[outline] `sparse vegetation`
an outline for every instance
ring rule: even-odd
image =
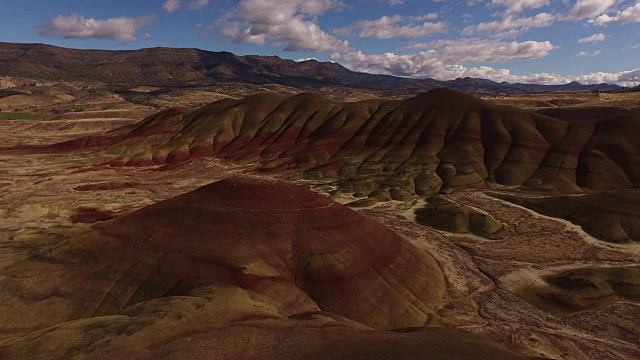
[[[51,116],[51,114],[36,114],[32,113],[14,112],[0,112],[0,120],[28,120],[45,119]]]
[[[160,89],[148,92],[142,92],[127,90],[115,89],[111,91],[121,96],[126,100],[131,103],[148,106],[153,106],[152,100],[157,99],[158,96],[163,95],[169,94],[173,91],[167,87]]]

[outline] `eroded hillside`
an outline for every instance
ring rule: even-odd
[[[464,358],[637,359],[640,355],[637,267],[640,257],[637,241],[638,112],[610,108],[593,112],[570,108],[544,114],[490,103],[452,90],[437,90],[411,99],[340,102],[316,95],[263,94],[241,100],[225,99],[195,110],[173,107],[136,122],[96,118],[86,122],[80,113],[50,120],[8,120],[0,123],[8,143],[0,152],[0,197],[6,206],[0,209],[0,298],[0,357],[23,359],[45,356],[57,358],[284,358]]]
[[[336,102],[317,95],[288,96],[275,94],[258,95],[242,100],[223,100],[188,113],[165,111],[116,134],[78,140],[55,146],[53,150],[85,151],[108,147],[105,151],[112,156],[110,166],[155,166],[181,163],[201,157],[216,157],[236,163],[255,164],[263,171],[274,173],[291,170],[306,178],[323,178],[337,181],[340,191],[354,193],[371,201],[404,200],[457,189],[486,187],[490,184],[517,186],[548,193],[580,193],[586,190],[606,190],[632,188],[640,183],[639,146],[634,137],[640,130],[640,115],[634,112],[597,120],[566,121],[511,107],[493,105],[468,95],[451,90],[439,89],[405,101],[388,101],[374,100],[350,103]]]

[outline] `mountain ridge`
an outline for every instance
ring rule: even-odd
[[[519,94],[587,90],[621,90],[620,86],[608,84],[582,85],[577,83],[558,85],[517,84],[498,83],[487,79],[464,78],[448,81],[406,78],[387,75],[355,72],[337,63],[313,60],[299,61],[284,59],[277,56],[238,55],[228,52],[215,52],[192,48],[180,48],[158,47],[133,50],[104,50],[64,48],[40,43],[14,43],[0,42],[0,75],[48,80],[84,81],[89,80],[129,86],[168,86],[177,87],[206,86],[220,83],[237,82],[253,84],[279,84],[312,90],[321,86],[340,86],[371,90],[414,93],[428,91],[438,87],[447,87],[468,92],[490,94]]]

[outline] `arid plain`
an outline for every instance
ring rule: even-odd
[[[569,92],[546,94],[478,97],[441,88],[416,96],[344,89],[321,89],[312,94],[274,86],[184,90],[166,96],[161,89],[137,88],[116,94],[84,83],[23,83],[0,98],[7,120],[0,120],[0,286],[0,358],[194,358],[215,354],[215,358],[393,358],[464,358],[635,359],[640,358],[640,156],[640,92]]]

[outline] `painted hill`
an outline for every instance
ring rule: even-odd
[[[600,120],[567,121],[507,106],[496,106],[464,93],[445,89],[438,89],[405,101],[374,100],[351,103],[341,103],[316,95],[305,94],[293,96],[264,94],[240,100],[222,100],[186,114],[169,110],[146,119],[136,125],[105,136],[80,139],[50,147],[48,151],[80,151],[102,149],[112,155],[111,166],[158,166],[180,163],[204,156],[213,156],[239,163],[256,164],[264,171],[300,174],[305,177],[336,180],[341,191],[354,193],[372,200],[405,200],[417,195],[426,196],[443,191],[485,186],[494,183],[553,193],[579,193],[585,189],[602,190],[631,188],[640,184],[640,149],[636,139],[640,131],[640,113],[627,112]]]
[[[482,339],[457,330],[424,329],[408,334],[381,332],[387,330],[425,327],[446,298],[446,283],[436,260],[379,223],[298,185],[252,177],[229,178],[93,227],[88,233],[57,242],[54,246],[40,248],[12,262],[4,262],[1,270],[0,323],[20,336],[0,342],[0,357],[16,359],[38,358],[45,354],[49,358],[201,358],[207,354],[221,359],[239,358],[238,349],[245,349],[244,358],[381,358],[402,351],[402,358],[423,359],[425,352],[440,359],[458,359],[473,355],[477,359],[518,358]]]
[[[603,84],[586,86],[575,83],[550,87],[534,85],[498,83],[480,79],[461,79],[450,82],[443,82],[431,79],[413,79],[353,72],[336,63],[314,61],[297,62],[273,56],[238,56],[228,52],[213,52],[196,49],[152,48],[129,51],[83,50],[63,48],[42,44],[20,44],[0,42],[0,75],[41,80],[88,81],[98,81],[113,85],[136,86],[142,85],[176,87],[204,86],[222,83],[277,84],[309,90],[324,86],[333,86],[391,92],[412,93],[422,92],[443,86],[476,93],[524,93],[566,90],[618,90],[619,86]]]
[[[33,308],[35,304],[25,303],[23,294],[3,292],[3,323],[19,323],[22,328],[43,327],[88,316],[112,315],[125,308],[148,300],[165,296],[185,296],[209,287],[239,287],[273,300],[276,314],[289,316],[299,312],[320,311],[332,312],[378,329],[391,329],[423,326],[445,297],[444,279],[437,264],[428,254],[415,248],[390,230],[362,215],[300,186],[280,181],[241,177],[227,179],[186,194],[155,204],[113,221],[97,225],[95,230],[4,270],[7,275],[26,266],[43,269],[39,274],[48,278],[48,271],[57,268],[54,262],[64,262],[70,265],[58,270],[56,277],[39,287],[23,291],[44,294],[53,289],[64,289],[65,295],[48,298],[35,308],[54,312],[56,316],[44,317]],[[4,278],[14,286],[20,286],[21,281]],[[31,310],[17,311],[27,304]],[[26,282],[39,281],[37,275]]]
[[[495,194],[494,196],[531,209],[542,214],[565,219],[581,227],[585,231],[594,237],[606,241],[616,243],[625,243],[640,242],[640,190],[636,188],[625,190],[592,193],[581,196],[563,196],[539,198],[524,197],[502,194]]]

